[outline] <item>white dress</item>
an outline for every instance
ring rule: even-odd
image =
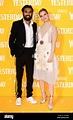
[[[48,59],[50,55],[51,50],[52,46],[51,48],[52,43],[51,45],[52,35],[52,26],[51,26],[48,31],[47,31],[43,37],[43,39],[40,32],[40,27],[38,27],[38,43],[37,43],[35,52],[34,57],[35,61],[34,59],[34,73],[33,78],[37,80],[43,80],[48,83],[53,84],[55,84],[58,76],[58,64],[55,53],[53,59],[53,61],[52,62],[48,62]],[[40,41],[42,42],[44,43],[40,43]]]

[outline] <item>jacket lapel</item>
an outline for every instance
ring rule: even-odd
[[[21,19],[21,26],[20,24],[22,31],[20,32],[22,32],[24,40],[24,45],[26,41],[26,35],[25,26],[23,22],[23,19]]]

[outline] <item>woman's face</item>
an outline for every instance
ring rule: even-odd
[[[47,22],[49,20],[49,16],[47,12],[45,11],[41,11],[39,15],[42,21]]]

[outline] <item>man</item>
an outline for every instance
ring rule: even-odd
[[[37,103],[37,101],[32,97],[33,93],[32,94],[33,90],[33,75],[34,63],[34,59],[33,57],[36,45],[36,38],[37,24],[31,20],[32,18],[33,13],[33,9],[31,5],[25,5],[22,9],[23,18],[21,20],[15,21],[14,21],[12,25],[11,32],[9,39],[9,43],[10,51],[11,55],[16,57],[16,72],[17,88],[17,92],[16,97],[17,97],[16,101],[16,105],[21,105],[22,99],[22,79],[24,71],[24,65],[26,68],[26,73],[27,81],[26,83],[27,87],[26,85],[27,93],[27,99],[26,97],[27,101],[28,101],[33,104]]]

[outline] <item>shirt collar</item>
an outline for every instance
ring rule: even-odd
[[[23,18],[23,23],[26,24],[25,20]],[[33,23],[32,19],[30,25],[34,24]]]

